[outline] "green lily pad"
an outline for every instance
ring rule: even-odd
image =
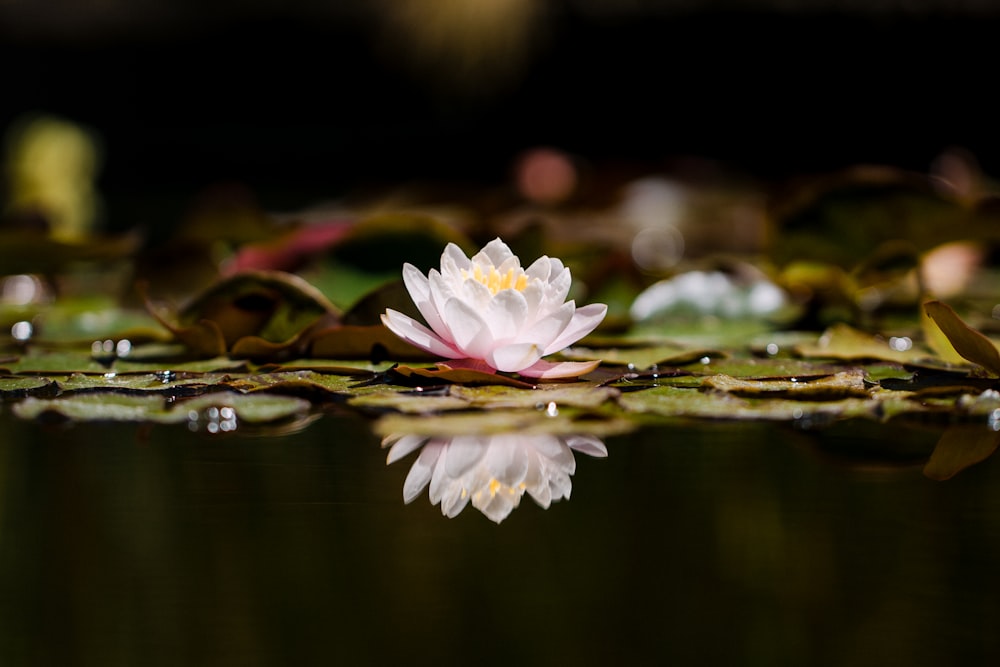
[[[648,390],[623,394],[618,402],[627,412],[670,417],[678,417],[719,420],[760,420],[795,421],[807,419],[829,420],[856,417],[874,418],[878,412],[877,401],[858,398],[850,398],[833,401],[813,401],[778,398],[747,398],[728,392],[706,392],[688,388],[666,387],[657,387]]]
[[[796,353],[804,357],[816,359],[830,359],[842,361],[868,361],[872,360],[902,363],[919,363],[925,361],[931,354],[911,341],[897,347],[891,347],[892,341],[859,330],[839,322],[827,329],[812,345],[802,344],[795,348]]]
[[[696,347],[695,348],[672,342],[658,342],[646,345],[598,348],[594,347],[572,347],[560,353],[561,357],[571,360],[583,360],[600,359],[603,364],[609,365],[630,366],[640,370],[655,366],[683,366],[705,358],[713,359],[727,356],[724,352],[715,349]]]

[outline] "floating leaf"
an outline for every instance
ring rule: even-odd
[[[665,342],[658,342],[644,345],[600,348],[594,347],[572,347],[561,352],[559,356],[572,360],[584,360],[598,358],[605,364],[626,366],[630,365],[637,369],[646,369],[654,365],[673,366],[682,366],[706,358],[717,358],[725,356],[725,352],[715,349],[685,346],[679,343]]]
[[[468,385],[503,385],[528,389],[534,388],[535,385],[499,373],[487,372],[470,368],[452,368],[445,363],[438,363],[435,368],[428,368],[404,366],[398,366],[392,371],[405,378],[411,378],[415,380],[426,379],[436,383],[452,383]]]
[[[725,375],[717,375],[705,379],[703,385],[708,388],[744,396],[759,397],[772,396],[808,400],[832,400],[851,397],[867,397],[870,393],[864,382],[864,372],[859,369],[813,379],[771,379],[750,380],[735,378]]]
[[[127,394],[111,392],[79,393],[56,399],[27,398],[11,407],[14,414],[25,419],[36,419],[50,413],[75,421],[119,421],[161,423],[166,424],[187,422],[194,418],[199,419],[202,412],[214,408],[228,407],[234,411],[235,418],[253,423],[260,423],[289,418],[308,411],[310,407],[309,401],[287,396],[257,395],[244,395],[226,392],[217,392],[184,401],[168,402],[164,396],[152,394]]]
[[[834,359],[845,361],[860,361],[869,360],[890,361],[900,363],[915,363],[926,359],[927,353],[914,345],[906,350],[904,345],[897,349],[890,346],[892,341],[860,331],[843,323],[838,323],[828,328],[813,345],[803,344],[796,346],[795,351],[802,356],[812,358]]]
[[[726,392],[706,392],[695,389],[660,386],[643,391],[624,393],[618,401],[629,412],[670,417],[733,420],[769,420],[786,421],[815,420],[824,421],[854,417],[874,417],[879,411],[879,402],[858,398],[848,398],[835,401],[811,401],[776,398],[762,398],[750,399]]]
[[[928,315],[938,326],[958,353],[965,359],[983,367],[995,375],[1000,375],[1000,353],[992,341],[984,335],[970,327],[961,320],[951,307],[939,301],[929,301],[923,305]]]

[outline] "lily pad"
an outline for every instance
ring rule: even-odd
[[[61,418],[77,421],[119,421],[170,424],[184,423],[194,420],[219,418],[218,413],[213,418],[211,409],[229,408],[233,414],[228,419],[239,420],[256,424],[289,418],[309,411],[311,406],[307,400],[286,396],[244,395],[225,392],[217,392],[184,401],[167,401],[164,396],[147,394],[127,394],[110,392],[76,394],[56,399],[27,398],[13,405],[12,410],[17,416],[26,419],[37,419],[47,415],[57,415]]]
[[[749,399],[732,393],[717,391],[706,392],[695,389],[671,387],[658,387],[648,390],[623,394],[619,400],[620,405],[628,412],[662,416],[720,420],[754,420],[787,421],[817,420],[824,421],[854,417],[874,418],[878,412],[878,402],[860,398],[850,398],[834,401],[813,401],[778,398],[763,398]]]
[[[865,386],[864,373],[860,368],[814,379],[801,380],[796,378],[788,379],[755,379],[747,380],[724,375],[717,375],[705,379],[703,386],[709,388],[742,396],[757,397],[778,397],[820,401],[833,400],[852,397],[865,398],[869,396],[869,389]]]

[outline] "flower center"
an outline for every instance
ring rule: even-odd
[[[471,274],[463,268],[462,273],[463,278],[467,280],[471,278],[487,287],[493,295],[505,289],[514,289],[521,292],[527,287],[528,279],[523,269],[513,268],[502,274],[496,270],[495,266],[490,266],[487,274],[477,263]]]

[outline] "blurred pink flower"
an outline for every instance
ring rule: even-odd
[[[546,362],[541,357],[561,351],[595,329],[605,316],[607,305],[593,304],[577,309],[573,300],[565,301],[571,282],[570,271],[560,260],[543,256],[526,269],[503,241],[497,237],[470,259],[454,244],[448,244],[442,255],[440,271],[432,269],[427,277],[408,262],[403,269],[403,280],[410,295],[429,327],[390,308],[381,317],[386,327],[408,342],[435,355],[463,362],[448,365],[481,368],[483,361],[490,369],[537,378],[575,377],[594,369],[600,362]]]

